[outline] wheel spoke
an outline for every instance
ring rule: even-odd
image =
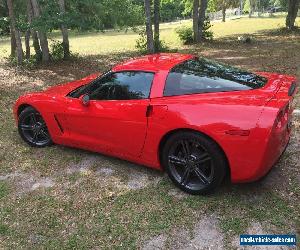
[[[28,130],[32,131],[33,129],[34,128],[30,125],[27,125],[23,124],[22,126],[21,124],[21,129],[24,130]]]
[[[40,125],[41,129],[47,128],[46,123],[44,122]]]
[[[205,175],[200,169],[196,168],[194,171],[194,172],[198,178],[199,178],[202,183],[206,185],[209,184],[210,184],[210,182],[206,176]]]
[[[43,136],[45,139],[48,139],[49,136],[47,132],[42,128],[42,130],[41,128],[38,134],[39,135]]]
[[[190,169],[188,168],[186,168],[181,178],[180,184],[184,185],[184,186],[188,183],[190,175]]]
[[[35,143],[36,143],[36,142],[38,138],[39,132],[34,132],[32,139],[32,142]]]
[[[169,158],[169,163],[173,163],[172,164],[185,166],[187,162],[186,161],[185,159],[172,155],[170,155]]]
[[[207,153],[203,153],[202,155],[198,156],[196,161],[194,162],[197,164],[201,164],[205,162],[210,161],[211,159],[210,155]]]
[[[190,146],[188,141],[186,140],[184,140],[181,142],[183,153],[186,158],[187,159],[190,154]]]
[[[36,116],[33,112],[31,115],[30,113],[30,120],[32,125],[36,124],[37,123]]]

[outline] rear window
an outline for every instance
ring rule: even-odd
[[[201,93],[218,92],[233,91],[257,89],[262,87],[267,83],[267,79],[261,76],[233,67],[202,58],[201,59],[195,58],[196,59],[189,60],[175,66],[170,72],[167,78],[164,91],[164,96],[173,96],[180,95]]]

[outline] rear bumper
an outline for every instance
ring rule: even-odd
[[[248,169],[247,173],[242,176],[240,175],[235,178],[235,176],[232,176],[232,183],[242,183],[255,181],[260,179],[265,176],[278,161],[285,151],[288,145],[290,138],[291,131],[289,129],[285,129],[285,131],[278,133],[273,132],[270,136],[267,144],[266,145],[265,151],[260,161],[252,165],[250,169]]]

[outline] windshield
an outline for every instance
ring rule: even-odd
[[[74,98],[78,98],[83,95],[90,92],[93,88],[94,85],[102,78],[111,72],[110,70],[108,71],[107,71],[89,83],[85,85],[79,87],[70,92],[67,96]]]

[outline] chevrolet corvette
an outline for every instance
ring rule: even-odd
[[[18,99],[14,107],[14,114],[21,138],[32,147],[45,147],[54,143],[93,151],[116,157],[154,168],[166,171],[176,186],[191,194],[206,194],[220,185],[225,175],[228,175],[233,183],[254,181],[264,176],[277,161],[289,142],[293,109],[295,104],[295,96],[298,89],[296,78],[292,76],[273,73],[259,72],[254,73],[188,54],[162,53],[136,58],[117,65],[107,72],[93,74],[83,79],[51,87],[45,91],[25,94]]]

